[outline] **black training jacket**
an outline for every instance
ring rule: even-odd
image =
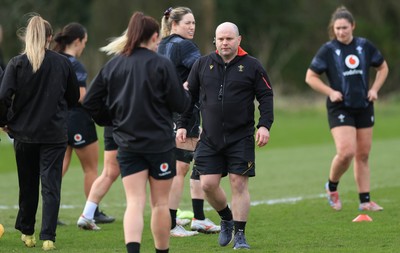
[[[75,73],[68,58],[50,50],[46,50],[44,59],[39,69],[34,73],[26,54],[20,55],[12,58],[6,67],[0,87],[0,126],[7,125],[11,136],[22,142],[29,143],[61,143],[67,141],[67,114],[68,108],[76,105],[79,98],[79,88],[77,82]]]
[[[254,130],[255,122],[254,118],[255,104],[255,98],[259,103],[260,117],[257,124],[257,127],[263,126],[270,129],[273,122],[273,93],[269,79],[266,72],[258,60],[248,55],[243,49],[239,48],[237,56],[229,63],[225,64],[221,57],[215,52],[200,58],[193,66],[188,79],[190,92],[193,100],[197,101],[199,98],[203,130],[201,136],[201,140],[215,149],[219,150],[247,136],[254,135]],[[178,121],[178,127],[181,128],[185,127],[191,111],[187,110]]]
[[[120,149],[142,153],[156,153],[165,152],[175,147],[175,140],[173,129],[172,112],[182,113],[190,104],[190,95],[184,90],[174,66],[169,59],[145,48],[136,48],[130,56],[119,55],[111,59],[100,71],[92,82],[84,99],[83,106],[89,111],[96,122],[101,125],[113,125],[113,136]]]

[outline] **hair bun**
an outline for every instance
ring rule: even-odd
[[[164,15],[166,18],[167,20],[169,18],[170,14],[173,9],[174,8],[170,7],[164,11]]]

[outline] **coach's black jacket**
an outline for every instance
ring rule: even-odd
[[[203,130],[201,136],[201,140],[210,146],[218,150],[247,136],[254,135],[255,126],[254,115],[255,106],[254,101],[255,97],[259,103],[260,117],[256,128],[263,126],[270,130],[273,122],[273,93],[269,79],[266,72],[258,60],[248,55],[243,49],[239,48],[237,56],[230,62],[226,64],[216,51],[199,59],[193,66],[188,79],[189,87],[192,97],[192,101],[200,101],[200,109],[201,113]],[[178,128],[184,128],[190,115],[191,110],[187,110],[182,116],[178,122]]]
[[[145,48],[138,48],[129,56],[119,55],[111,59],[100,71],[91,84],[85,97],[83,105],[91,114],[97,124],[113,126],[113,136],[120,149],[143,153],[157,153],[167,151],[175,147],[175,140],[173,129],[172,112],[182,113],[190,104],[190,95],[184,89],[174,66],[169,59]]]
[[[0,126],[7,126],[12,136],[19,141],[27,143],[62,143],[67,141],[67,115],[68,107],[74,106],[78,103],[79,95],[79,89],[76,78],[76,75],[68,58],[50,50],[46,50],[44,59],[39,69],[34,73],[26,54],[20,55],[11,59],[4,72],[0,87]]]

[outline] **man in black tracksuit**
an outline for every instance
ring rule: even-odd
[[[234,242],[234,249],[250,248],[245,239],[244,232],[250,205],[250,198],[248,188],[248,177],[255,176],[255,154],[254,147],[256,139],[258,146],[263,147],[269,141],[269,131],[273,122],[273,94],[267,73],[257,59],[250,56],[239,46],[241,38],[237,26],[228,22],[217,27],[215,40],[217,51],[201,58],[194,64],[188,79],[188,88],[192,95],[192,101],[200,101],[200,107],[203,129],[198,146],[195,153],[195,162],[194,169],[200,176],[201,184],[209,202],[219,214],[221,218],[221,232],[219,236],[219,244],[224,247],[231,242],[233,228],[235,233]],[[232,213],[228,206],[225,193],[219,185],[220,178],[229,174],[232,191]],[[182,130],[185,126],[192,110],[188,110],[178,121],[177,139],[184,142],[186,137]],[[254,112],[255,108],[254,101],[255,97],[259,103],[260,116],[257,126],[256,138],[254,141]]]

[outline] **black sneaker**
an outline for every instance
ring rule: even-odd
[[[229,221],[221,220],[220,226],[221,230],[219,236],[218,241],[220,245],[221,246],[225,246],[232,242],[233,236],[233,232],[234,222],[233,220]]]
[[[57,220],[57,225],[60,226],[65,226],[66,224],[66,223],[58,219]]]
[[[99,213],[95,215],[93,219],[94,219],[96,224],[100,224],[111,223],[115,221],[115,218],[111,216],[107,216],[104,212],[100,211],[99,212]]]
[[[247,244],[245,236],[243,233],[244,232],[237,232],[234,237],[234,244],[233,249],[237,250],[240,249],[250,249],[250,246]]]

